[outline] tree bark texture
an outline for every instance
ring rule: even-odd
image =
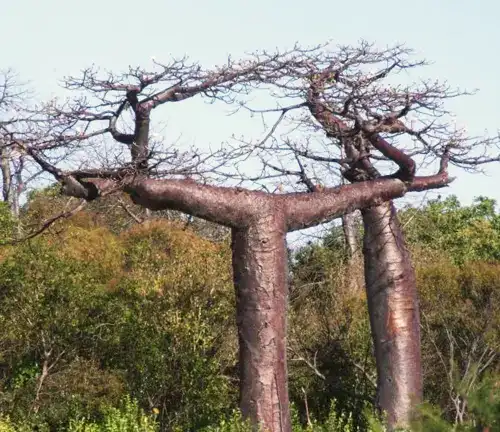
[[[362,214],[365,231],[363,245],[365,265],[365,279],[370,319],[376,359],[378,381],[377,396],[377,405],[387,414],[389,427],[406,426],[411,418],[415,406],[422,401],[422,375],[420,351],[420,323],[418,298],[414,271],[393,203],[389,202],[380,205],[363,209]]]
[[[232,230],[232,240],[233,264],[237,307],[236,313],[240,348],[239,353],[240,379],[240,406],[244,418],[256,419],[262,431],[279,432],[291,430],[287,380],[286,344],[287,322],[287,301],[288,295],[287,272],[286,228],[284,218],[271,214],[247,228]]]
[[[363,243],[365,278],[371,327],[375,350],[378,380],[377,390],[379,407],[387,413],[389,428],[408,425],[413,409],[422,399],[422,378],[420,348],[420,331],[419,312],[415,278],[408,251],[404,243],[404,238],[392,201],[361,209],[365,233]],[[398,166],[395,176],[411,184],[410,190],[425,190],[429,185],[429,178],[420,180],[415,176],[416,164],[410,157],[381,136],[382,132],[393,134],[405,129],[404,125],[394,117],[384,127],[375,131],[371,125],[366,125],[358,141],[351,136],[345,139],[344,133],[349,131],[348,125],[325,105],[321,96],[325,75],[319,75],[312,84],[308,97],[311,114],[324,128],[328,136],[341,140],[346,156],[351,159],[350,169],[344,172],[344,177],[353,182],[363,181],[367,178],[382,178],[368,157],[361,157],[367,141],[379,152]],[[447,184],[450,180],[447,173],[449,155],[447,148],[442,155],[439,171],[434,180],[440,178]]]

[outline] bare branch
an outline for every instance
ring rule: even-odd
[[[57,222],[63,219],[66,219],[71,217],[82,210],[86,206],[87,202],[85,200],[81,200],[79,204],[71,210],[62,212],[50,218],[45,220],[41,223],[37,229],[26,235],[22,237],[6,241],[1,244],[15,244],[20,243],[35,237],[43,233]]]

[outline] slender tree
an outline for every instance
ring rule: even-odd
[[[359,276],[359,270],[362,268],[363,260],[362,252],[359,246],[359,226],[356,212],[351,213],[348,213],[342,216],[342,228],[345,244],[345,252],[347,256],[347,268],[348,278],[346,282],[348,285],[348,289],[352,292],[360,292],[364,286]]]
[[[21,205],[23,197],[36,182],[43,173],[38,164],[34,163],[27,155],[24,149],[16,144],[16,140],[32,139],[37,136],[36,131],[39,123],[46,124],[46,119],[38,110],[30,108],[31,98],[31,92],[26,84],[19,81],[18,75],[11,68],[0,73],[0,180],[2,192],[1,199],[6,205],[10,212],[10,222],[13,222],[12,233],[1,239],[2,243],[11,242],[21,238],[23,234],[23,228],[20,217]]]
[[[11,70],[7,70],[0,74],[0,165],[2,189],[2,200],[8,205],[12,214],[16,219],[19,215],[19,198],[25,187],[25,183],[23,176],[25,169],[25,157],[19,150],[10,145],[9,132],[11,127],[19,130],[19,126],[26,122],[25,114],[22,109],[22,105],[27,94],[25,88],[17,82],[15,73]]]
[[[407,192],[443,187],[450,182],[446,169],[447,153],[443,158],[442,166],[438,174],[416,178],[413,159],[385,141],[375,141],[374,146],[400,167],[397,173],[340,187],[318,188],[312,193],[270,193],[238,187],[225,187],[203,184],[200,179],[206,159],[197,154],[188,158],[174,150],[169,152],[158,149],[151,138],[151,112],[159,106],[171,102],[177,102],[199,95],[234,103],[234,95],[246,94],[250,87],[273,81],[273,85],[286,80],[292,70],[308,82],[315,81],[310,61],[323,62],[321,50],[301,50],[297,48],[283,54],[259,54],[254,60],[237,63],[229,62],[226,66],[206,71],[196,65],[186,65],[184,60],[161,66],[161,73],[148,73],[134,68],[121,77],[110,74],[105,78],[99,78],[95,70],[86,70],[82,78],[66,80],[67,88],[87,91],[96,101],[92,105],[87,97],[75,100],[61,106],[51,103],[45,107],[49,116],[46,136],[42,139],[14,139],[16,145],[24,151],[45,171],[53,175],[61,184],[64,194],[88,201],[119,191],[127,193],[136,204],[152,210],[168,209],[181,211],[231,228],[238,331],[239,331],[241,408],[243,415],[270,431],[291,431],[287,382],[286,347],[287,265],[286,233],[316,225],[357,209],[375,205],[403,195]],[[71,161],[66,158],[64,169],[59,166],[60,152],[77,155],[77,163],[88,166],[71,169]],[[98,138],[108,136],[121,145],[111,154]],[[125,131],[124,115],[130,115],[133,125],[131,132]],[[95,149],[98,156],[82,162],[82,152],[88,153]],[[227,152],[216,157],[228,158]],[[123,152],[123,145],[128,151],[127,156]]]

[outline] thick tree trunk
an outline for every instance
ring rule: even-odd
[[[422,382],[419,309],[414,270],[411,263],[409,253],[405,245],[404,238],[393,203],[389,202],[381,205],[362,210],[365,234],[364,241],[365,276],[372,335],[374,341],[378,381],[378,405],[387,414],[390,428],[407,425],[415,406],[422,401]]]
[[[285,220],[270,215],[247,228],[233,229],[232,234],[233,265],[237,304],[237,321],[240,349],[240,406],[244,417],[249,418],[256,427],[260,426],[264,431],[277,432],[289,432],[291,428],[287,382],[286,346],[287,308],[288,289],[287,284],[287,253],[285,239],[286,231]]]

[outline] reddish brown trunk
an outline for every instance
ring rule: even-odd
[[[254,425],[260,425],[263,431],[278,432],[290,432],[291,428],[287,382],[286,343],[287,289],[287,263],[285,239],[286,231],[285,220],[281,217],[277,217],[276,213],[247,228],[234,229],[232,234],[233,264],[237,304],[237,320],[240,349],[240,405],[244,418],[250,418]]]
[[[389,202],[381,205],[362,210],[365,234],[364,239],[365,276],[372,333],[375,349],[378,380],[378,406],[387,413],[390,428],[407,425],[411,417],[413,409],[422,399],[422,374],[421,365],[419,308],[414,271],[393,203]]]

